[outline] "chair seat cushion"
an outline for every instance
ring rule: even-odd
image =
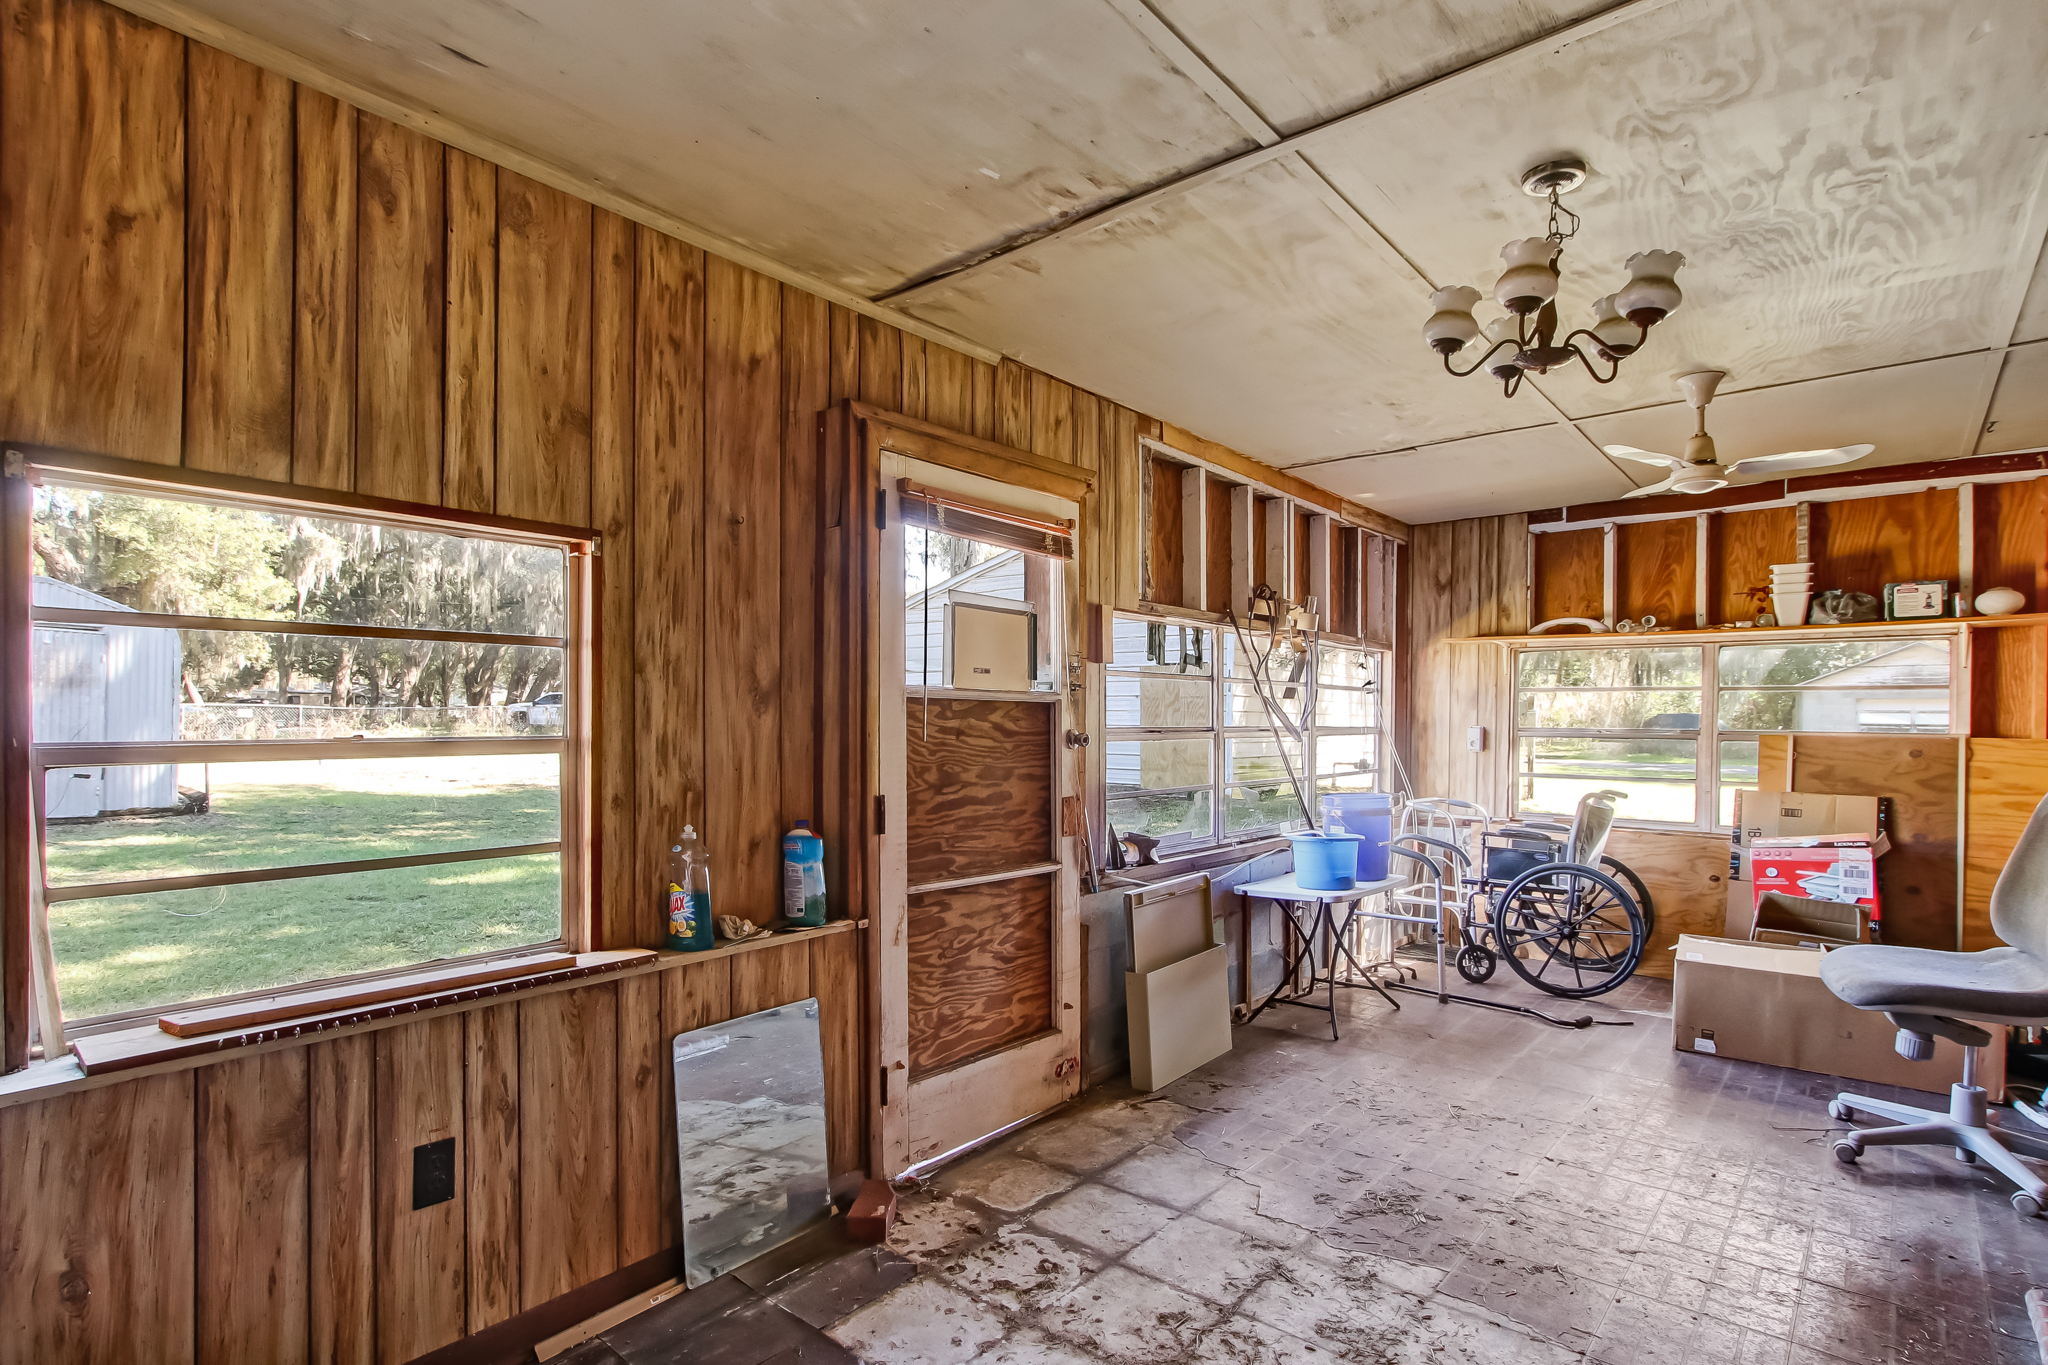
[[[1821,963],[1820,977],[1832,992],[1851,1005],[1867,1010],[1917,1012],[1977,1019],[2048,1019],[2048,962],[2015,948],[2003,947],[1968,954],[1886,945],[1850,945],[1829,951]]]

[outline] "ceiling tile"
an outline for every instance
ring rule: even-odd
[[[1447,378],[1413,325],[1386,326],[1391,310],[1415,311],[1427,302],[1424,286],[1299,164],[1283,157],[1124,215],[1094,230],[1047,241],[966,277],[936,282],[903,300],[907,311],[1277,465],[1533,424],[1555,415],[1533,394],[1506,401],[1486,383]]]
[[[1708,427],[1723,462],[1754,456],[1867,442],[1878,448],[1860,467],[1956,458],[1974,453],[1975,432],[1998,371],[1999,353],[1983,352],[1745,392],[1722,391],[1708,409]],[[1681,453],[1694,424],[1692,410],[1681,401],[1582,421],[1578,426],[1598,444],[1628,444],[1649,451]],[[1629,463],[1628,474],[1640,484],[1659,482],[1665,475],[1654,467]]]
[[[1632,487],[1626,476],[1567,425],[1561,425],[1473,437],[1417,449],[1340,460],[1295,471],[1310,481],[1412,524],[1518,512],[1617,497]]]
[[[1238,127],[1103,0],[941,5],[905,0],[677,4],[664,0],[522,0],[517,6],[497,0],[194,0],[191,10],[310,60],[345,81],[439,115],[814,275],[873,295],[939,265],[1252,145]]]
[[[1504,240],[1543,233],[1544,211],[1515,187],[1525,167],[1568,151],[1587,158],[1596,177],[1567,203],[1585,216],[1584,230],[1566,246],[1562,310],[1569,326],[1585,323],[1591,300],[1625,282],[1624,258],[1646,247],[1682,250],[1687,302],[1607,388],[1572,370],[1540,381],[1574,417],[1659,401],[1672,374],[1698,368],[1729,369],[1732,390],[2002,345],[2040,242],[2027,209],[2048,151],[2038,74],[2048,63],[2048,31],[2037,0],[1870,0],[1854,5],[1786,4],[1779,0],[1673,0],[1567,44],[1547,45],[1494,62],[1478,81],[1447,80],[1371,111],[1311,148],[1310,159],[1404,251],[1436,279],[1491,284]]]
[[[1153,7],[1274,126],[1286,133],[1327,120],[1547,33],[1610,6],[1611,0],[1436,0],[1428,5],[1399,0],[1152,0]]]
[[[1987,428],[1976,447],[1979,454],[1991,454],[2048,447],[2048,340],[2014,348],[2006,354],[1987,417]]]

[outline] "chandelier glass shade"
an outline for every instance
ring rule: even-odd
[[[1580,218],[1561,205],[1558,197],[1581,184],[1588,173],[1583,162],[1568,159],[1535,167],[1523,176],[1524,192],[1548,200],[1550,214],[1547,235],[1509,242],[1500,252],[1506,267],[1493,286],[1493,297],[1507,312],[1482,326],[1473,312],[1484,296],[1472,286],[1454,285],[1435,290],[1429,298],[1432,311],[1423,328],[1425,342],[1441,356],[1446,371],[1461,378],[1485,370],[1511,397],[1527,373],[1544,373],[1577,360],[1597,383],[1612,383],[1624,359],[1641,349],[1650,329],[1677,308],[1683,297],[1674,277],[1685,258],[1677,251],[1653,250],[1635,253],[1624,263],[1631,276],[1617,291],[1593,301],[1591,327],[1572,329],[1561,338],[1557,302],[1563,245],[1578,229]],[[1477,361],[1462,369],[1453,364],[1453,356],[1483,342],[1484,350]]]

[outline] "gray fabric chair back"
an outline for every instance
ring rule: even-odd
[[[2048,797],[2042,798],[1998,878],[1990,899],[1990,919],[1994,931],[2006,944],[2048,961]]]

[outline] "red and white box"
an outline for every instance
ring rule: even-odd
[[[1751,879],[1756,900],[1770,893],[1863,906],[1875,923],[1881,914],[1875,861],[1890,847],[1887,836],[1860,834],[1757,837],[1749,845]]]

